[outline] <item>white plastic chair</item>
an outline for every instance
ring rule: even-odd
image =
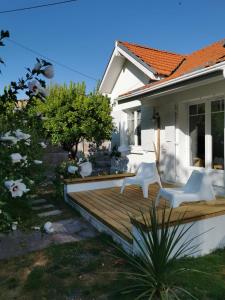
[[[194,202],[203,200],[208,201],[215,200],[215,193],[212,186],[210,178],[204,171],[200,171],[194,170],[188,180],[184,187],[178,188],[162,188],[160,189],[156,199],[156,203],[154,204],[158,205],[160,198],[161,197],[169,201],[170,202],[170,206],[174,208],[178,207],[181,203],[186,202]]]
[[[148,188],[149,184],[155,183],[157,182],[158,183],[160,187],[162,187],[160,178],[157,170],[156,163],[141,163],[134,177],[128,177],[124,178],[123,183],[121,189],[121,193],[123,193],[125,188],[127,184],[132,184],[141,186],[142,188],[144,198],[148,198]]]

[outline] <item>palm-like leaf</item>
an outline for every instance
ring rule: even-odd
[[[192,270],[180,268],[176,270],[176,260],[181,257],[195,254],[198,250],[199,244],[195,244],[195,240],[199,235],[194,236],[190,238],[188,234],[193,225],[194,224],[189,224],[183,225],[182,223],[185,213],[180,214],[175,222],[171,225],[173,209],[166,209],[168,208],[158,209],[154,206],[149,209],[149,215],[147,216],[140,211],[141,215],[141,222],[135,221],[134,223],[139,235],[138,237],[130,230],[129,230],[138,251],[138,255],[130,255],[120,248],[117,248],[120,252],[127,260],[133,271],[125,273],[130,281],[131,285],[123,290],[124,293],[130,293],[134,292],[139,295],[134,299],[166,299],[180,299],[180,295],[185,294],[191,299],[197,299],[183,288],[176,286],[172,279],[177,274],[184,272],[190,271]]]

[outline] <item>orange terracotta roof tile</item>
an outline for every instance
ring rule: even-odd
[[[177,66],[171,74],[165,78],[156,82],[153,82],[133,91],[130,91],[122,95],[128,95],[139,90],[143,90],[169,80],[172,79],[177,78],[188,73],[214,65],[220,62],[225,61],[225,39],[223,39],[212,44],[199,50],[195,51],[192,53],[188,55],[184,56],[184,59]],[[161,65],[163,65],[164,59],[163,59],[160,67],[165,69],[166,68]],[[167,63],[166,66],[168,65]]]
[[[131,52],[140,59],[155,70],[158,74],[159,75],[169,76],[179,65],[184,59],[186,55],[182,55],[175,53],[169,52],[151,48],[144,46],[139,45],[126,42],[120,42],[118,43],[124,46]]]

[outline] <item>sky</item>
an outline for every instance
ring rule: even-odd
[[[52,83],[86,82],[87,91],[93,90],[96,85],[96,81],[101,79],[114,47],[115,40],[126,41],[145,45],[155,48],[186,54],[219,40],[225,38],[225,16],[225,0],[111,0],[78,0],[71,3],[19,12],[0,14],[0,29],[9,30],[12,40],[21,44],[72,69],[96,79],[88,78],[54,63],[55,75]],[[35,58],[39,56],[11,42],[6,40],[6,47],[0,48],[0,55],[7,65],[1,66],[0,83],[0,91],[6,85],[24,75],[26,71],[24,67],[32,67],[35,63]],[[61,0],[0,0],[0,12],[6,10],[56,2]]]

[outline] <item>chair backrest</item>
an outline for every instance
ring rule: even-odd
[[[146,178],[151,177],[156,174],[157,170],[156,165],[153,161],[153,163],[148,163],[142,162],[138,168],[136,174],[137,177],[142,177]]]
[[[184,191],[187,193],[194,193],[198,194],[201,199],[202,196],[202,200],[213,199],[215,198],[215,194],[214,190],[212,186],[211,180],[208,174],[204,171],[202,171],[194,170],[188,180],[185,186],[184,187]]]
[[[204,173],[196,170],[193,170],[185,186],[184,187],[184,191],[190,193],[198,193],[200,191],[201,187],[203,181]]]

